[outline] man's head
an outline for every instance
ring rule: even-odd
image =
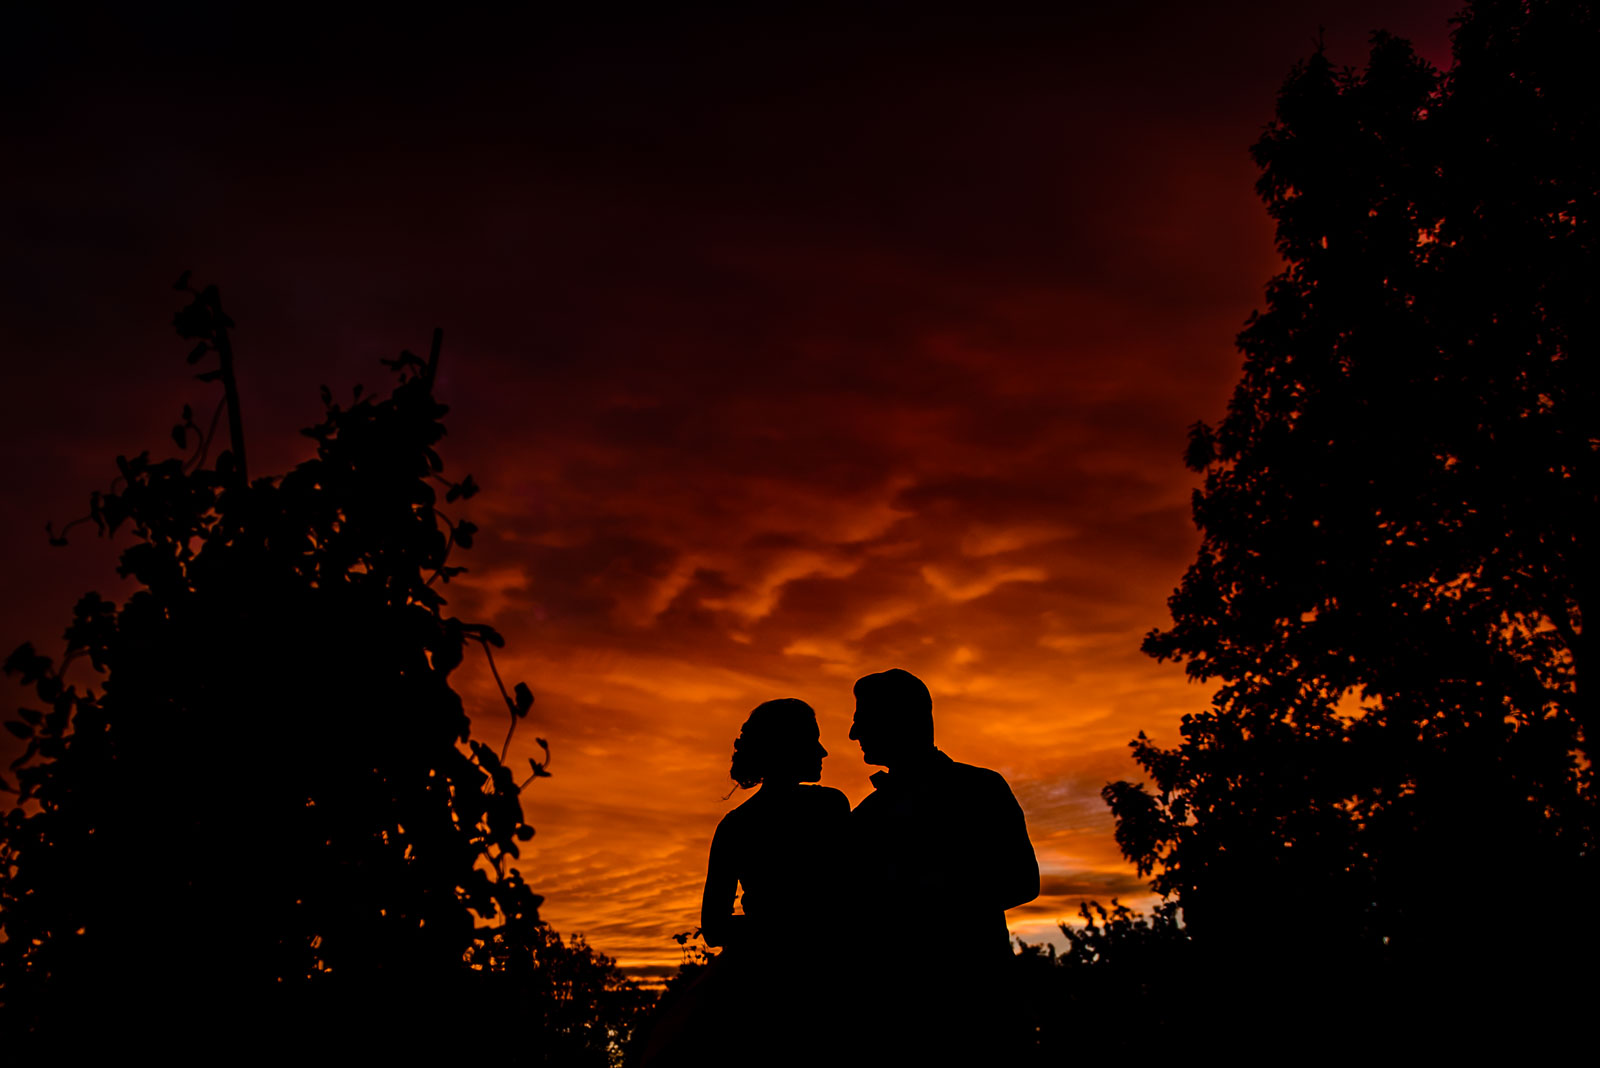
[[[855,684],[856,710],[849,738],[860,742],[864,761],[869,764],[892,766],[906,758],[920,754],[933,747],[934,741],[931,694],[922,680],[902,669],[895,668],[862,677]]]

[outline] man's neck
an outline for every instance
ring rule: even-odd
[[[892,771],[913,769],[936,760],[941,753],[932,743],[900,756],[890,767]]]

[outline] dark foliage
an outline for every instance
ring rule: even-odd
[[[1058,956],[1053,945],[1019,943],[1016,964],[1019,1004],[1032,1032],[1038,1064],[1054,1064],[1099,1057],[1126,1057],[1130,1033],[1140,1035],[1140,1049],[1172,1048],[1189,1035],[1193,975],[1189,936],[1180,921],[1176,902],[1162,904],[1149,916],[1133,910],[1113,899],[1109,910],[1096,902],[1081,902],[1082,927],[1060,924],[1068,949]]]
[[[666,979],[649,1010],[638,1021],[634,1034],[634,1041],[625,1063],[629,1065],[638,1065],[644,1060],[645,1048],[653,1039],[653,1030],[676,1009],[689,991],[715,960],[718,952],[704,942],[700,927],[677,933],[672,936],[682,951],[682,959],[678,970]]]
[[[1566,913],[1595,890],[1595,703],[1585,618],[1596,610],[1597,426],[1594,376],[1597,99],[1588,72],[1599,37],[1590,3],[1475,2],[1458,19],[1451,70],[1435,72],[1404,41],[1377,33],[1365,71],[1338,70],[1320,52],[1292,73],[1255,155],[1286,267],[1238,340],[1246,365],[1222,424],[1194,427],[1187,462],[1207,476],[1192,509],[1205,541],[1170,603],[1174,625],[1146,638],[1149,655],[1183,660],[1192,679],[1221,684],[1208,711],[1185,717],[1180,745],[1165,750],[1140,735],[1133,748],[1154,787],[1117,782],[1106,789],[1124,853],[1178,902],[1203,958],[1299,1020],[1346,1004],[1340,986],[1357,974],[1374,1000],[1418,998],[1451,1015],[1512,1003],[1549,1010],[1562,961],[1594,943],[1587,909],[1553,929],[1485,930],[1488,916],[1520,889]]]
[[[987,977],[1005,990],[996,1021],[1003,1036],[1021,1036],[1020,1047],[994,1059],[994,1063],[1044,1066],[1104,1058],[1127,1058],[1131,1051],[1172,1053],[1196,1046],[1195,1034],[1211,1004],[1195,994],[1206,987],[1176,901],[1163,904],[1146,915],[1113,900],[1109,909],[1094,900],[1079,903],[1083,926],[1059,925],[1068,947],[1059,956],[1051,943],[1018,943],[1009,970]],[[880,1006],[886,990],[928,978],[917,973],[903,949],[880,953],[869,965],[851,963],[850,953],[859,954],[859,946],[828,958],[823,970],[831,1007],[814,1022],[817,1030],[861,1023],[849,1015]],[[669,978],[653,1010],[638,1029],[628,1064],[658,1063],[645,1058],[655,1025],[671,1017],[718,957],[693,930],[674,935],[684,954],[679,970]],[[911,1035],[846,1034],[830,1056],[842,1064],[878,1064],[884,1057],[866,1053],[877,1042],[903,1054]],[[949,958],[940,967],[936,981],[961,987],[968,980]],[[797,941],[792,948],[797,957],[815,949]],[[950,1027],[934,1020],[933,1033],[947,1037]],[[702,1063],[720,1063],[708,1049]],[[787,1049],[794,1039],[781,1038]]]
[[[398,378],[392,393],[339,403],[324,386],[324,419],[306,431],[316,455],[280,478],[247,478],[227,319],[215,289],[188,290],[187,275],[177,285],[194,295],[174,325],[196,344],[190,363],[218,354],[219,366],[198,377],[222,382],[226,394],[205,431],[186,407],[172,435],[188,459],[120,458],[112,491],[93,495],[88,520],[104,535],[132,532],[119,569],[140,587],[120,606],[89,592],[76,605],[60,665],[25,644],[5,664],[39,699],[7,727],[28,743],[15,768],[19,796],[0,838],[0,992],[6,1028],[71,1044],[117,1034],[122,1041],[280,1041],[298,1046],[332,1034],[363,1042],[471,1042],[479,1051],[505,1045],[554,1064],[606,1064],[617,1057],[640,996],[609,961],[577,940],[568,945],[538,919],[539,899],[512,864],[535,831],[524,820],[519,791],[545,772],[549,751],[520,785],[498,751],[476,738],[449,677],[473,643],[490,657],[504,642],[491,627],[448,616],[441,590],[462,568],[449,562],[454,547],[469,548],[477,527],[443,510],[476,494],[473,479],[446,480],[438,452],[446,409],[432,393],[440,336],[426,361],[407,352],[387,363]],[[531,709],[533,693],[523,683],[502,692],[512,731]],[[214,432],[226,408],[232,443],[208,465]],[[67,666],[84,659],[99,677],[89,688],[68,681]]]

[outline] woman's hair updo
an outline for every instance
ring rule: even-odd
[[[734,746],[730,775],[740,788],[754,788],[775,770],[796,764],[813,753],[816,742],[816,717],[811,706],[799,699],[784,698],[764,702],[752,711],[743,726]]]

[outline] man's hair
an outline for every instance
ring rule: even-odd
[[[934,740],[931,694],[926,685],[910,672],[896,667],[882,672],[867,675],[857,680],[854,686],[854,693],[858,701],[867,700],[893,723],[895,729],[908,743],[932,745]]]

